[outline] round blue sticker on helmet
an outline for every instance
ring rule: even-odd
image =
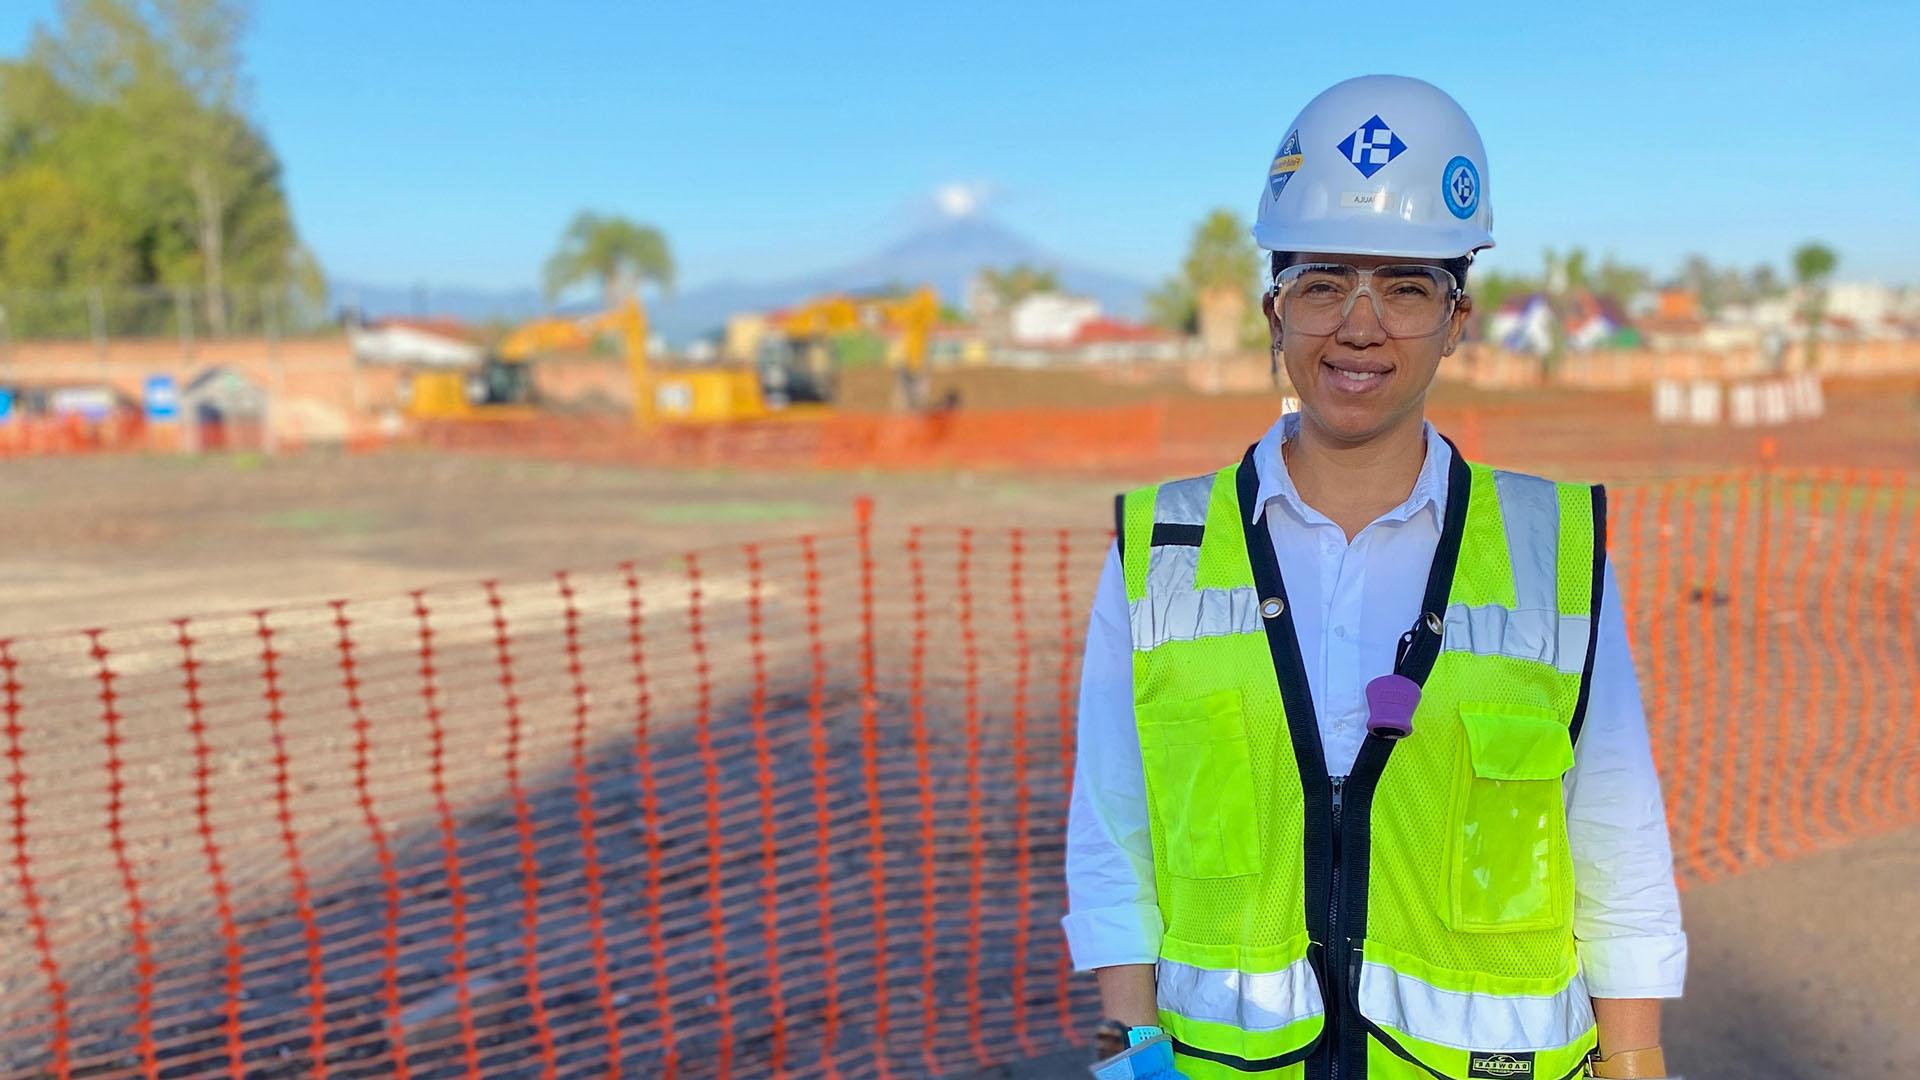
[[[1463,156],[1456,156],[1448,162],[1443,175],[1443,195],[1450,212],[1457,218],[1464,220],[1470,218],[1479,207],[1481,183],[1477,170],[1472,161]]]

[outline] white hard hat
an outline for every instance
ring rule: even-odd
[[[1487,164],[1481,138],[1467,114],[1447,93],[1424,81],[1400,76],[1371,75],[1342,81],[1311,100],[1290,126],[1272,160],[1252,234],[1259,246],[1268,250],[1453,259],[1493,246]]]

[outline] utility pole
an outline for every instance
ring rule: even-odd
[[[280,446],[282,420],[284,416],[285,380],[283,357],[280,349],[278,315],[274,294],[271,287],[263,286],[261,290],[261,304],[266,337],[266,349],[270,374],[270,383],[266,430],[265,434],[268,453],[277,453]]]
[[[108,346],[105,319],[105,306],[103,290],[97,285],[88,290],[87,296],[91,336],[94,344],[99,379],[104,383],[110,383],[110,374],[108,364]]]
[[[183,360],[191,361],[195,352],[195,338],[193,326],[190,295],[187,286],[176,286],[174,291],[176,320],[181,342]]]
[[[15,377],[12,332],[8,309],[4,302],[0,302],[0,376],[9,383]]]

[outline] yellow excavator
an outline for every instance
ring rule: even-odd
[[[788,309],[769,322],[773,331],[757,365],[655,369],[647,352],[647,318],[638,297],[630,295],[607,311],[579,318],[545,317],[521,324],[503,338],[478,370],[421,372],[414,377],[409,411],[417,417],[436,419],[505,419],[533,414],[531,360],[558,351],[585,351],[603,334],[614,334],[620,341],[632,389],[634,423],[643,428],[662,422],[697,423],[760,419],[777,410],[800,414],[810,405],[831,402],[833,360],[828,347],[835,336],[861,328],[897,334],[902,362],[895,404],[915,409],[925,405],[925,367],[931,330],[938,317],[938,299],[925,287],[903,296],[868,297],[833,294]]]
[[[927,361],[931,332],[939,318],[939,301],[932,289],[924,286],[903,295],[827,294],[788,308],[769,319],[770,334],[760,342],[760,382],[767,396],[778,404],[831,400],[837,358],[832,355],[833,342],[842,335],[862,330],[893,333],[899,343],[895,409],[921,410],[927,403]]]
[[[619,337],[632,388],[634,423],[645,428],[659,422],[705,422],[753,419],[766,415],[767,408],[754,370],[730,368],[652,369],[647,350],[647,321],[638,297],[629,296],[608,311],[581,318],[541,318],[519,326],[502,341],[496,350],[502,364],[524,366],[535,357],[555,351],[587,349],[602,332]]]
[[[524,364],[506,362],[496,355],[488,354],[478,368],[424,368],[413,370],[407,384],[404,398],[407,414],[417,419],[500,420],[532,417],[537,411],[533,405],[530,373]]]

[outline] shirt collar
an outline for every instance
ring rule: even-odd
[[[1271,502],[1278,500],[1308,523],[1321,523],[1329,520],[1302,499],[1284,463],[1280,444],[1298,435],[1300,415],[1289,411],[1273,424],[1256,445],[1254,461],[1259,484],[1250,520],[1257,523]],[[1430,422],[1422,422],[1427,451],[1421,470],[1407,499],[1377,520],[1403,521],[1430,507],[1436,524],[1444,523],[1452,450]]]

